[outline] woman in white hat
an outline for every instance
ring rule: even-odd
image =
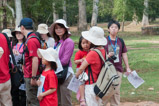
[[[40,24],[39,23],[37,32],[40,33],[42,40],[44,40],[46,43],[48,48],[49,47],[53,47],[54,48],[55,41],[50,35],[48,30],[48,26],[45,24]]]
[[[18,67],[21,71],[22,73],[22,63],[20,63],[22,57],[23,49],[25,41],[25,37],[21,32],[20,27],[18,28],[17,26],[14,31],[12,33],[13,36],[12,41],[12,48],[15,59]],[[13,104],[13,106],[25,106],[26,104],[26,94],[25,89],[25,85],[24,83],[18,88],[17,88],[13,86],[12,85],[11,92]],[[20,98],[22,99],[19,99]]]
[[[81,66],[79,68],[78,72],[76,73],[76,77],[77,77],[84,71],[82,70],[86,70],[87,75],[88,73],[88,68],[87,68],[90,64],[90,68],[91,66],[94,81],[93,81],[91,76],[89,80],[85,82],[85,97],[86,101],[85,99],[87,105],[90,106],[101,106],[102,100],[98,98],[99,99],[97,99],[93,89],[94,88],[94,84],[97,80],[99,74],[101,70],[102,64],[102,62],[98,54],[94,51],[90,51],[87,55]],[[105,52],[106,54],[104,47],[107,43],[107,41],[105,37],[104,36],[104,30],[102,28],[95,26],[94,26],[88,31],[84,31],[83,30],[82,35],[84,38],[85,39],[92,43],[92,47],[100,50],[104,57],[105,57]],[[89,82],[90,79],[90,84]]]
[[[68,67],[65,69],[68,69],[66,79],[65,79],[63,84],[59,84],[58,87],[58,105],[61,106],[72,106],[72,103],[71,98],[72,92],[68,89],[67,88],[68,85],[72,77],[72,74],[74,74],[72,67],[71,58],[72,55],[74,50],[74,43],[72,39],[70,39],[70,35],[71,35],[69,31],[69,27],[67,26],[66,21],[62,19],[59,19],[55,21],[56,22],[52,24],[49,30],[50,34],[54,37],[55,41],[55,47],[53,47],[57,50],[59,57],[59,58],[63,67]]]
[[[58,106],[58,104],[57,90],[58,82],[57,77],[55,73],[55,72],[57,68],[57,64],[56,63],[58,56],[57,52],[52,48],[49,48],[45,49],[38,49],[37,53],[40,58],[42,58],[42,64],[45,65],[45,68],[42,73],[39,80],[37,81],[37,85],[39,86],[38,90],[38,94],[37,96],[40,103],[40,106]]]

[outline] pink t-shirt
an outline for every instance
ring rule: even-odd
[[[23,49],[24,45],[23,43],[21,44],[18,43],[12,48],[16,50],[21,54],[23,53]]]

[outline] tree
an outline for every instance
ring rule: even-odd
[[[58,18],[59,20],[59,16],[57,12],[55,7],[55,3],[52,3],[53,9],[53,22],[55,22]]]
[[[92,15],[91,26],[96,26],[97,25],[98,11],[98,6],[99,0],[93,0],[93,10]]]
[[[87,22],[86,18],[87,20],[86,15],[86,5],[85,0],[78,0],[79,13],[78,17],[79,15],[78,28],[79,31],[87,30]]]
[[[64,0],[63,3],[63,18],[66,22],[67,20],[67,15],[66,12],[67,14],[66,7],[66,0]]]
[[[22,11],[21,0],[15,0],[15,4],[16,12],[16,24],[14,25],[18,26],[19,25],[22,18],[23,18]]]
[[[145,8],[143,12],[142,27],[143,26],[149,25],[148,12],[148,0],[144,0],[144,4]]]

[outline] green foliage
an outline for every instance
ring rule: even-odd
[[[159,10],[158,6],[159,8],[159,4],[158,0],[149,0],[149,4],[148,11],[150,20],[153,21],[158,17],[159,17]]]

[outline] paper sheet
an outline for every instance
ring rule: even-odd
[[[59,72],[63,71],[63,68],[61,63],[58,57],[57,62],[57,68],[55,74],[59,73]]]
[[[71,80],[68,86],[67,87],[68,89],[76,93],[77,93],[78,90],[80,85],[80,81],[74,76],[76,75],[74,75]]]
[[[133,73],[132,71],[131,74],[129,74],[127,78],[130,83],[136,88],[137,88],[144,83],[144,80],[140,77],[138,75],[134,69]]]
[[[45,76],[41,75],[40,78],[41,85],[38,87],[37,98],[41,92],[42,94],[42,90],[45,80]]]

